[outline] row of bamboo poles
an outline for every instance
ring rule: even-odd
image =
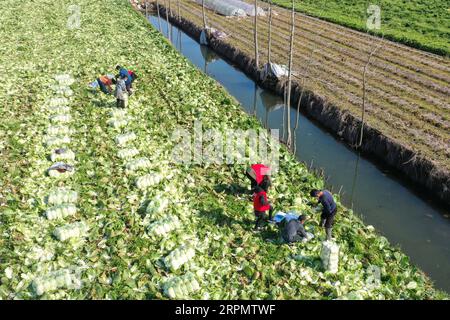
[[[296,17],[295,4],[295,0],[291,0],[291,23],[287,81],[285,87],[284,102],[286,118],[286,123],[287,130],[283,133],[283,138],[288,148],[292,149],[295,145],[291,130],[291,120],[290,113],[292,94],[292,75],[294,67],[293,61],[295,26]],[[375,54],[382,46],[383,37],[377,46],[374,46],[367,58],[366,64],[363,69],[362,80],[363,85],[362,92],[361,121],[360,130],[357,141],[354,145],[355,148],[359,148],[362,146],[365,121],[367,94],[366,90],[367,74],[370,63]],[[256,69],[260,69],[258,38],[258,0],[254,0],[255,13],[253,30],[254,36],[254,52]],[[269,3],[268,10],[268,45],[267,62],[271,64],[272,21],[273,11],[273,5],[272,1],[265,1]],[[156,6],[160,31],[162,31],[160,20],[160,1],[164,2],[167,24],[169,26],[169,11],[172,16],[171,0],[156,0]],[[307,75],[302,78],[301,91],[297,105],[297,113],[294,129],[295,132],[298,128],[300,108],[301,102],[304,95],[305,87],[305,83]],[[202,12],[203,28],[208,29],[205,2],[206,1],[202,0]],[[176,0],[177,8],[177,18],[181,18],[180,0]],[[147,2],[145,2],[146,13],[148,16],[147,9]],[[168,32],[168,38],[171,40],[170,32]],[[315,50],[311,50],[311,55],[314,54]]]

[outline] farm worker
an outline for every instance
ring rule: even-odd
[[[304,222],[306,221],[306,217],[303,215],[289,220],[285,218],[280,224],[281,228],[281,233],[282,237],[287,243],[291,243],[301,241],[305,241],[309,239],[309,237],[304,228]]]
[[[326,232],[326,239],[331,241],[332,228],[337,210],[337,206],[335,202],[331,193],[327,190],[321,190],[313,189],[310,193],[311,196],[317,198],[322,205],[322,210],[320,226],[325,228]]]
[[[261,228],[260,227],[261,223],[268,220],[266,216],[266,211],[269,211],[269,220],[273,219],[272,218],[273,208],[268,201],[267,196],[267,190],[264,189],[260,186],[256,186],[254,190],[253,199],[253,203],[254,211],[256,219],[255,224],[255,229]]]
[[[94,88],[95,88],[98,86],[102,92],[106,94],[110,94],[112,93],[112,89],[111,85],[113,84],[112,81],[112,80],[114,77],[114,75],[109,74],[107,75],[101,76],[98,78],[93,82],[89,85]]]
[[[254,190],[256,186],[261,186],[267,193],[267,191],[271,184],[270,177],[269,178],[270,172],[270,168],[262,164],[252,164],[246,171],[246,176],[250,179],[251,183],[251,188],[252,192]]]
[[[128,99],[128,93],[126,89],[125,78],[126,77],[120,76],[117,80],[113,79],[112,81],[116,84],[116,88],[114,94],[117,100],[116,99],[116,104],[118,108],[125,108],[127,107]]]
[[[132,94],[132,83],[137,79],[137,75],[132,71],[122,67],[123,66],[117,65],[115,69],[119,71],[119,76],[125,77],[126,78],[125,82],[127,90],[130,95]]]

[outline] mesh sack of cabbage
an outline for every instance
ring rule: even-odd
[[[58,97],[50,99],[49,104],[49,106],[53,107],[62,105],[66,105],[70,102],[69,101],[67,98],[63,97]]]
[[[65,96],[65,97],[69,97],[73,95],[73,92],[69,87],[65,86],[61,86],[55,85],[51,87],[54,91],[56,95]]]
[[[64,241],[71,238],[76,238],[83,237],[89,229],[87,225],[81,222],[77,222],[69,224],[56,228],[53,233],[56,238],[60,241]]]
[[[113,118],[107,121],[109,126],[114,128],[117,129],[125,127],[128,123],[128,120],[124,118],[121,119]]]
[[[324,269],[332,273],[337,273],[338,271],[339,257],[339,246],[336,244],[330,241],[325,241],[322,243],[321,258]]]
[[[165,295],[172,299],[176,299],[185,298],[190,294],[199,290],[200,290],[200,286],[198,282],[193,273],[189,272],[184,275],[179,277],[175,277],[170,279],[164,283],[163,288]]]
[[[78,199],[78,193],[75,191],[70,190],[65,188],[59,188],[57,189],[52,191],[49,195],[47,201],[48,204],[52,205],[56,205],[76,203]]]
[[[115,142],[119,145],[124,145],[131,141],[132,141],[136,139],[136,135],[132,132],[130,132],[128,133],[120,134],[115,137]]]
[[[136,179],[136,186],[140,189],[145,189],[149,187],[157,184],[162,181],[163,177],[163,176],[158,173],[151,173],[153,174],[148,174],[143,176]]]
[[[58,162],[54,164],[48,169],[48,173],[50,177],[63,177],[68,176],[73,174],[75,170],[73,166],[62,162]]]
[[[72,150],[63,148],[54,149],[50,157],[51,161],[56,162],[56,161],[67,160],[74,160],[75,158],[75,154]]]
[[[72,119],[71,115],[69,114],[57,114],[49,117],[49,120],[53,123],[67,123],[71,121]]]
[[[44,145],[47,147],[61,146],[70,144],[71,140],[72,139],[68,136],[63,136],[57,137],[51,136],[48,136],[44,137]]]
[[[174,271],[178,269],[184,264],[190,261],[195,255],[195,250],[194,248],[189,246],[184,245],[172,251],[169,255],[164,258],[164,263],[167,268]]]
[[[65,288],[70,289],[76,289],[81,287],[81,279],[80,275],[71,270],[67,269],[63,269],[61,270],[55,271],[34,279],[32,282],[31,286],[36,295],[40,296],[47,292],[53,291],[59,289]]]
[[[51,112],[55,114],[63,114],[70,113],[71,110],[69,106],[59,105],[55,106],[49,106],[48,109]]]
[[[74,83],[75,80],[69,75],[67,74],[59,74],[54,77],[55,80],[61,85],[69,86]]]
[[[113,109],[109,111],[109,116],[113,118],[122,118],[126,116],[127,114],[127,110],[123,109]]]
[[[49,135],[57,136],[58,135],[69,135],[71,132],[70,128],[68,126],[56,125],[51,125],[46,129],[46,133]]]
[[[71,204],[61,204],[63,205],[59,205],[49,208],[45,213],[47,219],[52,220],[57,219],[61,219],[66,217],[75,215],[77,211],[77,207],[75,205]]]
[[[164,235],[180,227],[181,223],[177,216],[170,216],[155,222],[151,223],[148,227],[148,231],[149,235],[154,235],[159,236]]]
[[[126,166],[126,170],[131,172],[133,171],[137,171],[137,170],[149,168],[151,165],[151,163],[149,159],[143,157],[141,158],[135,159],[128,162],[127,162]]]
[[[125,148],[127,149],[122,149],[118,151],[118,157],[122,159],[130,159],[138,155],[139,154],[139,150],[135,148]]]
[[[167,207],[169,203],[169,199],[163,196],[158,195],[150,201],[146,208],[146,214],[152,215],[163,212]]]

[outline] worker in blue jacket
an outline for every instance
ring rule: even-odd
[[[335,202],[331,193],[327,190],[321,190],[313,189],[310,193],[311,196],[317,199],[322,206],[322,210],[320,226],[325,228],[326,232],[326,239],[331,241],[332,237],[332,228],[337,210],[337,206]]]
[[[135,79],[133,76],[135,74],[132,71],[122,67],[123,66],[117,65],[115,69],[119,71],[119,77],[124,78],[125,80],[126,89],[127,89],[129,95],[132,95],[132,84]]]

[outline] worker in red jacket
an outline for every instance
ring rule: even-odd
[[[251,183],[251,191],[253,192],[256,186],[260,186],[267,192],[268,188],[270,187],[271,183],[269,175],[270,173],[270,168],[262,164],[253,164],[248,168],[246,172],[246,176],[250,179]]]
[[[259,229],[264,221],[271,220],[273,212],[273,208],[268,201],[267,195],[267,191],[260,186],[256,186],[254,189],[253,200],[254,211],[256,219],[255,224],[255,229]],[[269,211],[269,217],[267,220],[266,212]]]

